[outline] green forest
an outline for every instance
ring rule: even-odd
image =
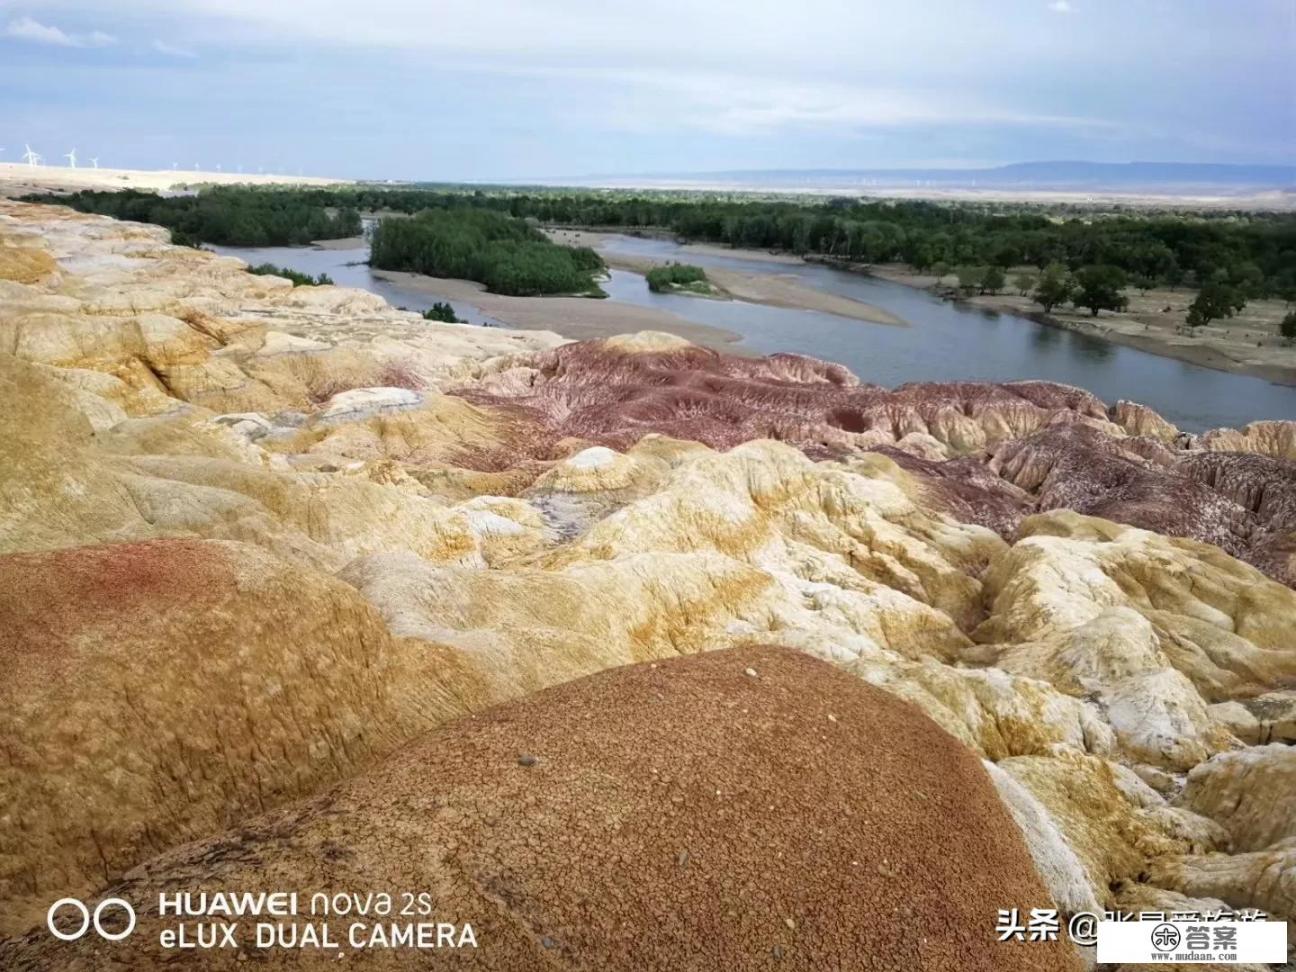
[[[370,263],[371,267],[478,281],[495,293],[527,296],[561,294],[604,296],[593,277],[605,267],[601,258],[589,247],[574,248],[557,245],[529,223],[504,213],[461,206],[426,210],[412,217],[383,218],[372,233]]]
[[[537,191],[344,187],[335,189],[245,190],[289,195],[318,208],[416,213],[431,208],[465,208],[494,211],[551,225],[666,231],[683,240],[789,252],[859,263],[904,263],[923,271],[935,266],[1038,267],[1059,264],[1074,272],[1090,265],[1120,268],[1133,286],[1200,286],[1215,278],[1243,288],[1249,297],[1296,297],[1296,216],[1289,214],[1229,212],[1195,213],[1100,212],[1026,205],[881,201],[836,198],[814,201],[718,198],[701,194],[541,190]]]
[[[211,188],[195,196],[163,197],[137,192],[83,192],[65,196],[28,197],[171,227],[176,241],[277,246],[359,233],[359,212],[424,213],[397,230],[400,220],[384,219],[376,233],[374,265],[479,280],[500,293],[590,292],[589,274],[602,266],[596,254],[551,245],[526,219],[543,224],[668,232],[680,239],[783,251],[854,263],[905,263],[921,271],[937,268],[1060,267],[1075,275],[1087,267],[1115,268],[1132,287],[1215,287],[1228,300],[1276,297],[1296,301],[1296,215],[1257,213],[1141,213],[1016,205],[834,199],[819,201],[737,198],[686,193],[549,190],[384,188],[355,186],[319,189]]]
[[[120,219],[161,225],[171,230],[173,242],[183,245],[277,246],[306,244],[315,240],[344,238],[361,234],[361,223],[358,211],[345,205],[338,197],[324,199],[294,190],[267,191],[240,187],[216,187],[195,194],[165,197],[143,191],[83,191],[67,195],[50,194],[26,196],[26,201],[67,205],[83,212],[96,213]]]

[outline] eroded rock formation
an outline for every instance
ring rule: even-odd
[[[363,293],[247,275],[236,261],[168,245],[158,229],[6,202],[0,205],[0,655],[9,676],[0,686],[0,935],[17,935],[2,963],[51,968],[41,909],[60,895],[254,880],[293,884],[430,882],[465,908],[505,901],[485,917],[506,968],[542,955],[561,966],[625,962],[625,934],[643,944],[667,879],[697,892],[687,923],[652,938],[663,966],[678,956],[670,942],[701,942],[726,967],[759,967],[809,953],[852,967],[865,908],[901,887],[910,901],[937,889],[945,908],[920,950],[880,917],[868,926],[879,956],[912,958],[914,967],[1070,968],[1069,951],[992,946],[994,911],[1012,901],[1067,910],[1211,898],[1292,915],[1292,833],[1276,809],[1291,779],[1284,746],[1296,736],[1292,422],[1185,437],[1149,409],[1042,382],[866,387],[841,367],[795,356],[729,357],[656,334],[569,345],[556,335],[428,323]],[[748,918],[732,922],[725,902],[747,889]],[[778,870],[824,854],[817,876]],[[897,813],[913,826],[870,844]],[[516,764],[524,732],[534,765]],[[951,871],[938,890],[930,867]]]

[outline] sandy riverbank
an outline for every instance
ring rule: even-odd
[[[550,330],[576,340],[585,340],[644,330],[664,331],[701,345],[742,354],[744,349],[733,347],[742,335],[725,329],[694,323],[666,311],[604,300],[578,297],[521,297],[493,294],[486,291],[481,284],[471,281],[428,277],[413,273],[373,269],[373,276],[415,290],[421,290],[452,302],[464,302],[480,308],[485,314],[510,326],[526,330]]]
[[[561,227],[552,227],[545,230],[556,242],[571,246],[590,246],[603,252],[609,241],[619,236],[641,236],[649,238],[674,239],[674,235],[665,231],[621,232]],[[774,251],[743,249],[735,249],[720,245],[700,243],[686,243],[681,245],[681,250],[686,253],[733,257],[748,261],[795,265],[803,262],[801,258],[793,254]]]
[[[362,236],[313,241],[310,246],[322,250],[355,250],[364,249],[367,245],[367,240]]]
[[[1279,300],[1250,301],[1241,315],[1192,330],[1186,326],[1187,309],[1195,296],[1195,291],[1155,289],[1144,294],[1134,289],[1128,290],[1129,308],[1118,314],[1104,311],[1095,319],[1087,311],[1061,307],[1047,315],[1030,299],[1011,289],[999,294],[965,298],[966,302],[987,309],[1010,313],[1128,347],[1213,369],[1257,377],[1280,384],[1296,386],[1296,347],[1285,344],[1277,329],[1288,308]],[[900,264],[842,266],[886,280],[940,294],[958,283],[952,275],[941,280]],[[689,245],[684,248],[742,259],[789,263],[805,262],[795,255],[713,246]],[[592,245],[610,258],[601,246],[611,234],[564,230],[562,242],[572,245]],[[1015,268],[1006,274],[1009,284],[1020,271],[1039,275],[1036,267]]]
[[[726,297],[746,302],[786,308],[811,310],[878,324],[894,326],[908,326],[906,321],[874,305],[807,286],[795,277],[772,270],[768,273],[755,273],[707,266],[707,279]],[[590,246],[596,248],[610,267],[642,273],[662,264],[661,260],[619,252],[606,246],[613,234],[577,230],[555,229],[547,231],[554,241],[571,246]],[[689,244],[682,247],[686,260],[688,253],[711,254],[767,262],[776,265],[800,264],[800,258],[787,254],[772,254],[759,251],[737,251],[719,247]]]
[[[1129,306],[1123,313],[1102,312],[1095,318],[1087,311],[1064,307],[1047,314],[1028,297],[1020,295],[1010,286],[1017,272],[1039,273],[1034,267],[1008,271],[1009,290],[999,294],[959,298],[972,305],[1028,317],[1047,324],[1204,367],[1258,377],[1280,384],[1296,385],[1296,347],[1285,344],[1277,328],[1287,309],[1281,300],[1250,301],[1239,316],[1192,329],[1186,326],[1187,309],[1195,296],[1194,290],[1153,289],[1144,294],[1133,288],[1127,291]],[[952,274],[942,279],[898,265],[874,265],[866,271],[878,278],[939,293],[957,284]]]

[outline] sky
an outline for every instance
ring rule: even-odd
[[[0,0],[0,161],[18,161],[27,142],[52,163],[71,150],[106,167],[235,169],[366,178],[478,181],[793,168],[972,167],[1033,160],[1166,161],[1283,164],[1296,162],[1296,0],[677,0],[476,0],[472,2],[346,0]]]

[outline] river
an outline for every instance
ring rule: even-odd
[[[667,310],[685,319],[742,334],[741,347],[761,353],[794,352],[843,363],[863,380],[888,387],[918,381],[1043,379],[1080,386],[1110,403],[1124,398],[1148,405],[1185,430],[1198,431],[1221,426],[1239,426],[1258,419],[1296,419],[1296,388],[1278,385],[1257,378],[1213,370],[1037,323],[1030,319],[956,304],[899,284],[816,264],[777,264],[712,253],[685,251],[669,240],[611,236],[603,248],[627,254],[758,273],[791,274],[810,286],[872,304],[911,323],[911,328],[877,325],[814,311],[650,292],[641,274],[615,269],[605,287],[610,300]],[[238,257],[252,264],[268,262],[314,275],[328,273],[338,285],[366,289],[410,310],[424,310],[438,297],[375,278],[364,263],[368,249],[266,248],[213,247],[217,252]],[[476,307],[454,299],[456,314],[471,323],[501,325]]]

